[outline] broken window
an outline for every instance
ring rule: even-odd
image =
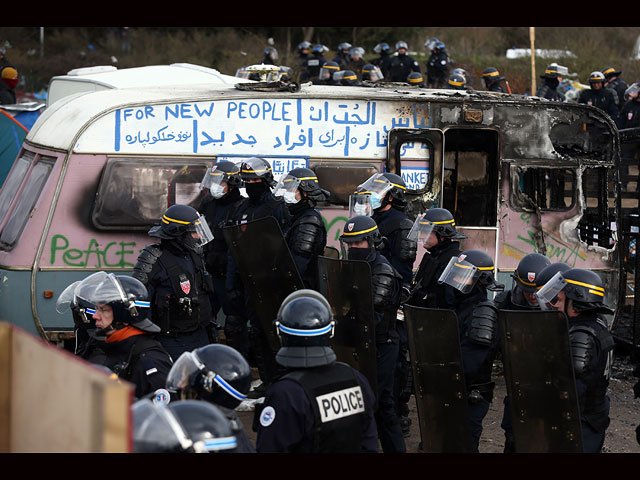
[[[207,160],[156,159],[110,158],[107,163],[98,190],[92,214],[92,219],[95,226],[101,229],[145,229],[158,222],[166,209],[173,204],[184,204],[196,207],[203,195],[200,186],[207,168],[213,163],[213,159]]]
[[[611,248],[615,245],[612,232],[615,227],[612,212],[614,208],[615,195],[613,187],[614,179],[614,169],[603,167],[589,167],[584,169],[582,176],[582,191],[584,202],[584,210],[578,226],[579,238],[589,245]]]
[[[576,198],[576,175],[574,169],[568,168],[554,168],[531,166],[519,166],[511,165],[511,189],[510,202],[513,209],[519,211],[567,211],[574,207]]]

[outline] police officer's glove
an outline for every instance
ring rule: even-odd
[[[407,301],[408,301],[411,295],[411,292],[409,287],[407,286],[403,286],[401,290],[400,297],[400,303],[403,304]]]

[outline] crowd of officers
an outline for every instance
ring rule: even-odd
[[[350,198],[349,217],[340,236],[341,258],[369,263],[374,313],[376,360],[375,387],[361,372],[338,360],[331,344],[336,322],[330,303],[318,291],[317,258],[326,254],[327,232],[316,205],[329,197],[312,170],[296,167],[276,182],[268,160],[253,157],[238,164],[222,160],[208,169],[201,185],[206,194],[197,208],[179,204],[169,207],[148,235],[156,241],[142,250],[131,276],[97,272],[69,286],[58,298],[59,312],[70,306],[76,327],[77,355],[135,385],[134,452],[369,452],[406,453],[405,439],[410,429],[408,402],[413,390],[407,327],[398,312],[405,306],[454,310],[457,318],[465,382],[468,392],[468,426],[477,453],[483,422],[493,398],[492,366],[500,351],[497,315],[498,309],[557,309],[567,314],[585,452],[601,452],[609,419],[608,377],[613,345],[604,315],[613,313],[603,302],[604,287],[597,273],[552,262],[538,252],[524,256],[515,271],[511,290],[496,281],[494,260],[482,250],[461,250],[460,241],[467,237],[456,230],[454,218],[447,209],[432,208],[411,221],[404,212],[406,185],[400,176],[386,172],[375,174],[356,188]],[[239,274],[239,268],[221,230],[241,225],[266,217],[275,218],[305,286],[287,295],[272,323],[281,343],[278,351],[271,348]],[[252,428],[257,434],[255,446],[249,439],[235,409],[248,398],[256,400]],[[516,452],[507,397],[504,412],[505,452]],[[424,254],[414,275],[418,248]],[[225,319],[223,328],[216,322],[222,312]],[[257,387],[252,367],[260,373]]]
[[[298,45],[298,53],[294,60],[295,66],[287,70],[287,74],[297,81],[323,85],[368,85],[378,82],[397,82],[423,88],[441,88],[472,91],[470,74],[464,68],[451,68],[451,61],[444,43],[434,37],[427,40],[424,45],[430,52],[423,76],[421,64],[408,54],[408,44],[399,40],[393,49],[388,43],[379,43],[373,49],[378,56],[369,62],[364,60],[365,51],[362,47],[354,46],[345,41],[337,45],[335,57],[330,60],[324,54],[330,50],[323,44],[313,45],[305,40]],[[540,76],[541,83],[536,90],[535,95],[552,101],[573,101],[594,106],[608,113],[619,129],[640,127],[640,81],[629,85],[620,77],[622,72],[613,67],[607,67],[599,71],[591,72],[588,79],[589,88],[582,89],[575,95],[569,96],[562,79],[568,77],[568,68],[551,62]],[[507,79],[494,67],[486,67],[481,74],[481,85],[484,90],[493,92],[512,93]],[[275,47],[266,47],[262,63],[276,65],[278,57]]]

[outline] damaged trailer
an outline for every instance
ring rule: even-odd
[[[46,110],[28,134],[0,195],[0,317],[55,342],[73,335],[72,317],[55,312],[56,298],[66,286],[96,270],[130,273],[141,249],[151,242],[146,232],[174,202],[196,205],[201,197],[200,182],[208,166],[222,159],[238,162],[252,156],[262,157],[271,162],[276,179],[297,166],[314,170],[322,187],[332,193],[326,203],[319,206],[328,231],[328,246],[339,247],[338,238],[348,217],[349,195],[375,172],[388,171],[401,175],[407,184],[408,214],[411,218],[431,207],[445,207],[453,213],[457,228],[468,236],[462,248],[484,250],[494,259],[500,281],[511,286],[511,275],[522,257],[531,252],[545,253],[552,261],[592,269],[602,275],[607,291],[607,303],[616,306],[622,281],[617,235],[620,207],[618,168],[620,146],[616,125],[599,109],[582,104],[550,102],[540,98],[498,93],[424,89],[402,84],[370,84],[359,86],[284,85],[280,82],[257,82],[232,85],[216,84],[123,89],[77,94],[61,99]],[[28,301],[14,302],[26,292]],[[420,248],[416,268],[425,249]]]

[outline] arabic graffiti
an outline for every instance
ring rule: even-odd
[[[419,112],[420,106],[394,108],[386,102],[381,107],[376,101],[324,101],[316,99],[287,100],[223,101],[187,104],[147,106],[121,109],[114,112],[114,147],[116,152],[133,146],[148,149],[171,146],[175,148],[180,144],[189,145],[189,153],[215,153],[222,148],[229,154],[241,147],[268,151],[272,154],[291,152],[301,155],[308,155],[319,148],[347,156],[355,150],[363,153],[381,155],[387,144],[387,135],[391,128],[416,128],[425,127],[425,116]]]
[[[70,248],[70,241],[63,235],[52,235],[50,254],[50,264],[55,265],[59,257],[66,266],[93,268],[131,268],[135,265],[125,258],[129,255],[138,255],[134,248],[137,242],[113,241],[109,242],[101,249],[98,240],[94,238],[90,239],[88,246],[84,249]],[[135,256],[130,259],[135,261]]]

